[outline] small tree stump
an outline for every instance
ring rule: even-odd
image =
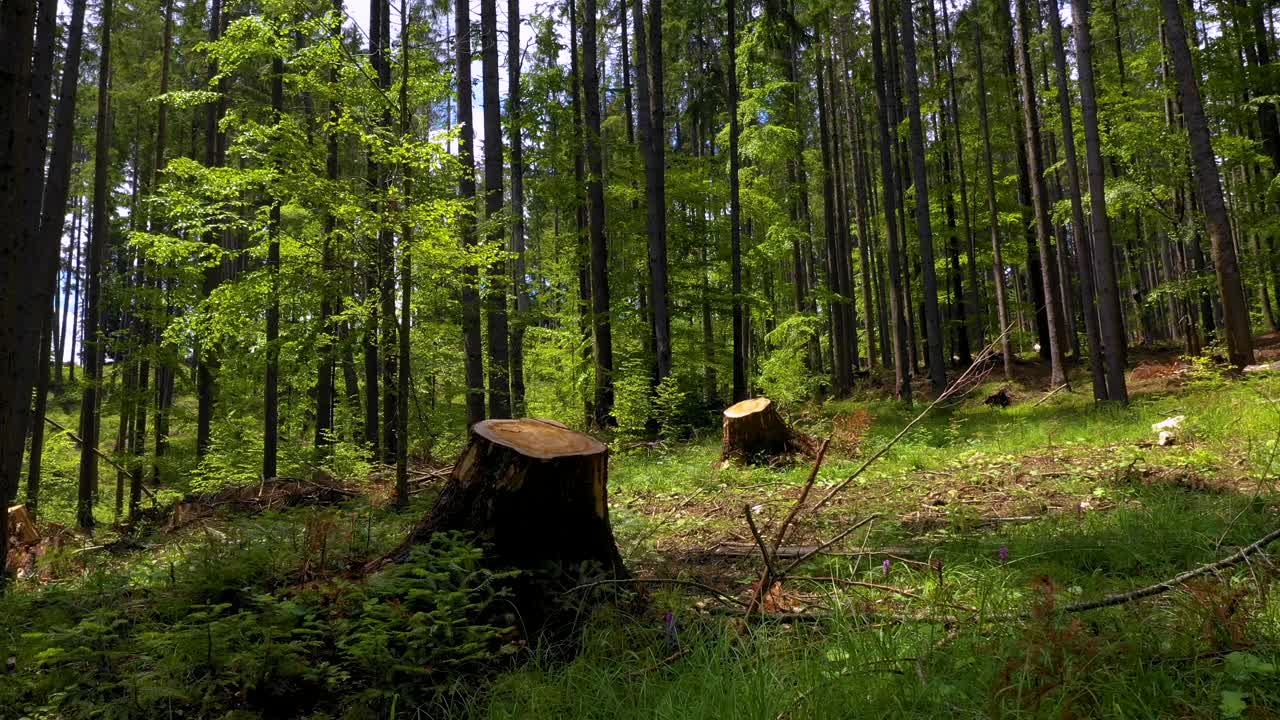
[[[769,460],[790,453],[800,453],[812,455],[816,452],[816,443],[812,437],[789,428],[778,413],[772,401],[766,397],[758,397],[742,401],[723,411],[722,460],[739,459],[753,462]]]
[[[540,631],[566,602],[583,598],[559,596],[565,589],[590,580],[628,578],[628,574],[615,543],[609,519],[607,497],[607,445],[556,422],[538,419],[497,419],[478,422],[472,427],[469,443],[455,463],[451,476],[430,512],[390,559],[404,559],[413,545],[427,541],[437,531],[461,531],[472,535],[487,545],[487,557],[495,566],[525,571],[517,582],[515,602],[527,631]]]
[[[22,546],[34,544],[42,538],[25,505],[20,505],[8,507],[8,532],[12,535],[14,546]]]

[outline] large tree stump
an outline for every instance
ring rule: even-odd
[[[742,401],[723,411],[722,459],[733,459],[751,462],[769,462],[781,456],[793,453],[812,455],[816,452],[816,443],[812,437],[789,428],[778,413],[772,401],[766,397],[758,397]]]
[[[479,422],[472,427],[469,442],[431,511],[390,559],[403,559],[413,545],[425,542],[437,531],[463,531],[486,545],[488,560],[498,567],[523,570],[513,597],[526,631],[544,631],[567,603],[585,598],[585,594],[562,595],[568,588],[590,581],[629,577],[612,535],[607,504],[607,445],[554,421],[537,419],[496,419]]]

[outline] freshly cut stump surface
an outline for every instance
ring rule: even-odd
[[[723,414],[722,458],[744,460],[753,462],[766,461],[788,453],[799,453],[812,454],[816,450],[813,438],[789,428],[778,413],[775,405],[768,397],[757,397],[742,401],[726,409]]]

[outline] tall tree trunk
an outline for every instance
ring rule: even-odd
[[[208,451],[211,439],[211,426],[216,398],[215,375],[218,365],[216,348],[201,344],[195,350],[197,365],[197,427],[196,448],[198,457],[203,458]],[[225,139],[219,127],[225,105],[225,100],[221,96],[208,104],[205,122],[205,162],[208,167],[220,166],[225,155]],[[223,279],[222,262],[209,259],[204,270],[201,289],[203,297],[207,299],[216,289]],[[209,16],[209,41],[216,42],[221,36],[223,17],[222,0],[212,0]],[[220,249],[222,244],[217,231],[207,231],[205,242]],[[219,73],[217,59],[210,59],[207,76],[210,84]],[[225,80],[218,80],[217,91],[225,92]]]
[[[567,0],[570,28],[570,90],[573,119],[575,233],[574,244],[579,290],[578,316],[582,350],[581,365],[583,373],[592,360],[594,340],[593,336],[589,239],[587,229],[586,172],[582,87],[580,80],[579,21],[576,0]],[[593,387],[592,392],[584,393],[584,425],[589,427],[596,424]],[[641,300],[642,309],[644,300],[642,295]]]
[[[643,0],[633,0],[633,21],[636,31],[635,56],[641,150],[646,177],[648,252],[650,281],[649,298],[653,321],[653,331],[656,359],[656,380],[660,381],[671,372],[670,302],[668,295],[665,182],[665,150],[666,136],[664,122],[662,0],[650,0],[648,29],[646,33]]]
[[[407,220],[401,227],[400,256],[401,284],[400,321],[398,336],[397,418],[398,422],[397,435],[399,441],[396,450],[396,504],[401,507],[407,506],[409,499],[408,470],[409,430],[408,410],[410,387],[412,295],[412,249],[413,227]],[[409,104],[410,66],[409,60],[411,19],[408,0],[401,0],[400,9],[401,19],[400,66],[401,80],[399,95],[400,133],[402,141],[411,135],[411,112]],[[412,170],[406,167],[403,172],[403,196],[407,199],[412,198],[413,183]],[[518,14],[514,24],[518,28]]]
[[[1081,97],[1081,113],[1085,136],[1087,178],[1090,198],[1091,236],[1097,289],[1101,348],[1105,360],[1107,392],[1109,400],[1127,403],[1128,397],[1125,382],[1125,341],[1123,321],[1114,263],[1114,252],[1107,213],[1096,94],[1092,54],[1092,40],[1089,22],[1089,0],[1072,0],[1074,37]]]
[[[1187,126],[1199,195],[1205,213],[1207,229],[1211,241],[1219,293],[1223,306],[1229,361],[1238,368],[1251,363],[1254,358],[1247,306],[1243,290],[1240,273],[1207,122],[1202,103],[1197,76],[1187,43],[1186,33],[1178,0],[1161,0],[1170,51],[1181,88],[1183,113]]]
[[[94,169],[94,194],[92,216],[92,231],[89,241],[85,313],[83,318],[85,358],[80,424],[81,447],[77,511],[78,526],[87,530],[94,528],[93,495],[98,483],[98,459],[95,453],[98,444],[100,423],[99,400],[104,339],[101,332],[101,279],[107,247],[110,241],[110,222],[113,211],[109,181],[112,118],[110,113],[109,98],[111,67],[111,44],[112,0],[103,0],[101,12],[101,29]]]
[[[468,0],[455,0],[455,73],[457,92],[457,122],[459,126],[458,154],[462,171],[459,177],[459,191],[464,207],[458,218],[459,232],[464,252],[473,253],[476,243],[475,212],[475,196],[471,72],[471,30]],[[462,283],[461,296],[465,370],[467,389],[467,421],[468,427],[485,418],[485,401],[478,279],[478,270],[469,258],[462,270]]]
[[[502,129],[498,63],[496,0],[481,0],[481,31],[485,137],[484,151],[485,206],[487,225],[487,244],[493,247],[503,247],[505,234],[502,226],[497,220],[504,206]],[[489,417],[494,418],[509,418],[511,413],[508,344],[507,291],[505,266],[502,260],[496,260],[490,268],[486,296],[486,321],[488,333],[488,349]]]
[[[322,234],[320,293],[320,314],[321,338],[318,345],[316,404],[316,425],[314,446],[326,460],[334,440],[336,395],[335,368],[335,340],[339,332],[334,319],[336,308],[334,277],[337,270],[334,254],[336,217],[332,207],[325,207]],[[339,176],[338,124],[342,108],[337,100],[330,100],[329,121],[326,128],[326,179],[335,186]],[[338,77],[336,68],[329,71],[329,85],[336,86]],[[333,0],[334,12],[343,14],[343,0]],[[340,30],[329,39],[331,43],[341,43]]]
[[[519,0],[508,0],[507,61],[508,90],[507,111],[509,128],[511,191],[511,239],[513,291],[515,299],[515,315],[511,324],[510,377],[512,411],[516,417],[523,417],[526,411],[524,373],[524,334],[530,308],[530,303],[526,280],[524,197],[524,170],[522,132],[521,77],[521,20]],[[625,49],[626,35],[624,26],[622,35]],[[625,3],[621,13],[625,19]],[[628,125],[630,129],[630,113],[628,109]]]
[[[269,212],[267,272],[269,276],[269,300],[266,315],[266,366],[264,388],[264,447],[262,477],[264,481],[277,477],[277,465],[279,434],[279,357],[280,285],[279,275],[280,255],[279,232],[281,199],[273,196]],[[283,118],[283,82],[284,66],[282,58],[277,56],[272,59],[271,100],[274,123],[279,126]]]
[[[909,140],[911,156],[911,172],[916,198],[915,208],[916,230],[919,238],[923,284],[923,308],[927,346],[927,362],[932,390],[936,396],[945,389],[946,380],[932,230],[929,208],[929,196],[920,106],[920,98],[912,0],[899,0],[901,7],[901,32],[908,96]]]
[[[888,252],[887,267],[891,289],[889,293],[896,395],[904,402],[910,403],[911,399],[906,314],[903,301],[902,272],[899,246],[895,168],[892,152],[897,125],[896,110],[897,101],[892,90],[892,79],[887,77],[883,44],[884,27],[889,26],[888,19],[881,17],[881,0],[870,0],[873,48],[873,69],[878,111],[879,148],[883,194],[883,206],[886,223]]]
[[[741,228],[739,135],[740,125],[738,116],[737,39],[737,0],[725,0],[728,30],[727,54],[729,107],[730,231],[733,354],[732,403],[747,399],[746,374],[746,355],[742,298]]]
[[[980,127],[982,134],[989,221],[993,253],[993,279],[995,289],[1003,369],[1006,380],[1012,379],[1012,352],[1010,336],[1010,323],[1005,278],[1005,268],[1002,255],[1002,242],[990,129],[987,94],[985,81],[986,75],[983,59],[982,24],[974,21],[975,54]],[[978,8],[975,0],[974,13]]]
[[[378,282],[377,294],[380,305],[378,313],[378,356],[380,360],[382,413],[381,424],[381,460],[388,466],[397,464],[400,424],[398,413],[398,325],[396,309],[396,254],[393,228],[388,221],[381,221],[378,228],[377,261],[375,265]],[[377,49],[373,54],[379,84],[383,97],[391,98],[391,72],[390,57],[391,29],[389,0],[378,0],[380,26]],[[391,170],[386,167],[379,167],[378,184],[378,202],[383,202],[391,188]],[[380,125],[389,133],[394,131],[391,110],[391,102],[383,103],[384,110]],[[504,326],[501,343],[505,346],[506,338]]]
[[[1072,102],[1068,81],[1069,70],[1067,63],[1057,0],[1049,0],[1046,12],[1049,22],[1056,75],[1056,86],[1062,126],[1064,157],[1070,194],[1072,235],[1075,242],[1077,266],[1080,282],[1080,299],[1089,350],[1089,363],[1095,400],[1106,400],[1109,396],[1106,374],[1103,365],[1102,343],[1097,309],[1098,305],[1094,287],[1093,255],[1090,237],[1084,218],[1072,112]],[[1070,284],[1064,282],[1064,292]]]
[[[1051,373],[1050,382],[1054,387],[1066,383],[1066,378],[1062,331],[1064,322],[1058,284],[1047,197],[1043,173],[1043,162],[1034,71],[1031,65],[1029,46],[1030,25],[1026,0],[1017,0],[1019,49],[1019,66],[1022,89],[1022,105],[1030,184],[1043,287],[1044,309],[1047,319]]]
[[[587,201],[591,278],[593,352],[595,359],[595,424],[599,427],[607,426],[613,407],[613,363],[608,274],[608,249],[604,230],[605,216],[600,106],[600,81],[597,63],[597,0],[583,0],[582,37],[583,93],[585,128],[585,148],[588,174],[587,183]]]

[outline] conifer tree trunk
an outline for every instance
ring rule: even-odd
[[[999,212],[996,191],[986,86],[981,23],[974,21],[975,54],[980,127],[982,132],[988,211],[993,253],[993,277],[997,308],[998,331],[1002,333],[1000,339],[1003,369],[1006,380],[1012,379],[1012,353],[1010,333],[1005,331],[1010,327],[1010,322],[1005,281],[1005,267],[1003,262]],[[978,7],[975,0],[974,9],[975,14]]]
[[[398,336],[399,328],[396,311],[396,254],[394,233],[390,222],[380,221],[378,232],[377,259],[375,267],[378,283],[377,294],[380,305],[377,315],[378,325],[378,356],[380,360],[382,413],[381,424],[381,460],[388,466],[397,464],[400,421],[398,415]],[[391,78],[390,47],[391,41],[390,0],[379,0],[380,29],[378,47],[373,56],[382,96],[389,100],[391,96]],[[377,204],[382,202],[391,188],[391,170],[387,167],[379,167]],[[384,102],[381,125],[389,133],[394,132],[390,102]],[[502,340],[505,347],[505,327]]]
[[[505,232],[497,219],[504,205],[503,174],[503,151],[498,63],[496,0],[481,0],[481,45],[485,128],[484,151],[485,212],[488,223],[486,243],[497,248],[503,246]],[[486,296],[486,321],[488,333],[489,362],[488,371],[490,418],[510,418],[510,396],[506,273],[503,261],[498,260],[490,267]]]
[[[0,224],[0,366],[12,372],[0,386],[0,587],[4,584],[9,532],[7,508],[18,490],[37,356],[32,350],[38,341],[46,305],[39,302],[32,281],[37,276],[39,256],[32,248],[32,225],[25,216],[25,187],[35,169],[30,161],[28,110],[31,94],[34,4],[31,0],[7,0],[0,5]]]
[[[209,449],[211,437],[211,426],[216,398],[215,375],[218,364],[216,348],[199,345],[195,350],[197,365],[197,427],[196,448],[198,457],[203,458]],[[224,155],[224,137],[219,127],[225,105],[221,97],[208,104],[205,121],[205,164],[209,167],[221,166]],[[222,282],[222,262],[211,262],[204,270],[201,290],[203,298],[208,298]],[[216,42],[221,36],[223,17],[222,0],[212,0],[209,16],[209,42]],[[219,74],[217,59],[210,59],[207,76],[210,82]],[[221,246],[220,240],[214,231],[208,231],[204,242],[214,246]],[[217,87],[218,92],[225,91],[225,81],[219,81]]]
[[[1202,103],[1197,76],[1188,47],[1181,9],[1177,0],[1161,0],[1169,47],[1182,92],[1183,113],[1187,127],[1199,196],[1205,213],[1207,229],[1213,249],[1214,263],[1223,310],[1229,361],[1237,368],[1253,363],[1254,356],[1248,312],[1230,226],[1207,122]]]
[[[468,0],[455,0],[455,73],[457,92],[457,122],[459,126],[458,154],[462,172],[459,178],[459,193],[465,206],[458,218],[459,233],[464,251],[471,252],[476,244],[475,211],[475,191],[472,111],[470,17]],[[467,425],[471,425],[485,418],[485,403],[483,353],[480,322],[480,305],[477,268],[469,262],[462,269],[461,300],[467,394]]]
[[[1066,378],[1062,331],[1064,324],[1049,217],[1049,206],[1043,175],[1043,160],[1035,83],[1029,50],[1029,36],[1030,28],[1026,0],[1016,0],[1018,9],[1019,65],[1022,88],[1022,105],[1028,164],[1028,176],[1030,183],[1043,287],[1044,307],[1048,325],[1049,357],[1051,368],[1050,383],[1054,386],[1065,384]]]
[[[899,0],[901,7],[901,34],[905,65],[904,70],[908,94],[909,141],[911,156],[911,175],[916,197],[915,209],[916,229],[919,238],[923,287],[923,310],[927,347],[927,362],[932,390],[936,396],[945,389],[946,379],[932,229],[929,208],[929,194],[920,106],[920,98],[912,0]]]
[[[279,378],[279,355],[280,287],[279,274],[280,256],[279,233],[281,200],[273,196],[269,213],[267,271],[269,275],[269,298],[266,316],[266,372],[264,386],[264,447],[262,477],[264,481],[276,477],[279,435],[279,408],[278,404]],[[277,56],[272,59],[271,100],[274,123],[278,126],[282,122],[283,106],[283,60]]]
[[[739,137],[740,129],[738,114],[738,85],[736,55],[737,51],[737,0],[725,0],[728,30],[727,52],[729,108],[730,226],[730,249],[731,259],[733,359],[732,402],[736,403],[747,399],[745,332],[742,304],[742,283]]]
[[[1107,213],[1096,94],[1092,54],[1092,39],[1089,22],[1089,0],[1072,0],[1074,37],[1081,98],[1081,112],[1085,135],[1087,179],[1090,198],[1091,235],[1099,313],[1099,328],[1106,373],[1107,392],[1109,400],[1127,403],[1128,397],[1125,382],[1125,336],[1114,263],[1114,252]]]
[[[580,333],[582,340],[582,365],[583,371],[592,361],[594,340],[593,335],[590,264],[590,249],[587,225],[585,140],[584,142],[582,85],[580,81],[579,26],[577,5],[575,0],[568,0],[568,12],[570,27],[570,89],[573,120],[575,233],[574,238],[574,250],[578,272],[579,296],[578,312]],[[589,426],[596,424],[594,392],[584,395],[584,425]]]
[[[633,24],[636,29],[635,56],[641,151],[646,177],[648,253],[650,282],[649,293],[656,361],[656,381],[660,381],[671,372],[670,302],[668,294],[665,181],[665,145],[663,73],[662,0],[650,0],[648,29],[645,24],[643,0],[633,0]]]
[[[333,245],[337,219],[331,208],[326,208],[323,220],[321,257],[322,275],[320,279],[320,325],[322,334],[318,347],[316,402],[316,423],[314,447],[326,457],[334,440],[336,393],[335,368],[336,362],[334,341],[339,331],[333,319],[336,308],[334,278],[336,267]],[[326,133],[326,179],[335,186],[339,176],[339,154],[337,125],[341,112],[340,104],[335,100],[330,100],[329,121]],[[329,74],[329,83],[336,86],[339,78],[335,67]],[[343,13],[343,0],[332,0],[335,13]],[[336,31],[330,42],[341,42],[341,31]]]
[[[521,59],[521,20],[519,0],[508,0],[508,47],[507,62],[508,90],[507,109],[509,129],[511,190],[511,240],[513,289],[515,300],[515,314],[511,326],[510,367],[511,404],[514,417],[522,417],[526,414],[524,372],[524,334],[530,308],[530,303],[526,280],[526,257],[523,144],[522,140]],[[622,33],[625,54],[626,32],[624,27]],[[630,129],[630,112],[628,108],[628,128]],[[625,20],[625,4],[621,13]],[[627,102],[629,102],[629,80]]]
[[[101,365],[104,350],[100,319],[101,278],[107,246],[110,240],[110,221],[114,206],[110,199],[109,175],[112,120],[109,103],[111,67],[111,44],[112,0],[103,0],[101,12],[101,29],[94,169],[94,192],[91,235],[89,241],[85,313],[83,318],[85,358],[79,434],[82,439],[78,482],[77,521],[79,527],[91,530],[95,524],[93,513],[94,492],[98,484],[98,459],[95,453],[99,437],[99,397],[101,382]]]
[[[595,363],[595,423],[599,428],[608,425],[613,406],[613,360],[608,269],[608,248],[604,230],[605,212],[600,106],[600,81],[597,63],[597,0],[583,0],[582,36],[583,90],[585,125],[585,147],[588,173],[587,184],[587,199],[592,309],[592,332]]]
[[[413,226],[407,221],[401,225],[400,259],[401,280],[400,321],[398,338],[397,418],[398,422],[397,435],[399,440],[396,450],[396,504],[400,507],[406,506],[409,500],[408,474],[409,420],[408,410],[410,387],[412,295],[412,252]],[[408,0],[401,0],[400,8],[401,20],[400,66],[401,78],[399,100],[401,140],[407,138],[411,132],[411,119],[409,103],[410,67],[409,59],[411,18],[409,12]],[[407,199],[412,198],[413,174],[411,169],[405,168],[402,182],[403,196]],[[518,14],[515,23],[518,28]]]
[[[883,44],[884,27],[889,25],[887,19],[882,17],[881,4],[884,0],[871,0],[870,6],[873,44],[873,70],[878,110],[879,149],[883,192],[883,204],[887,234],[887,259],[890,288],[890,326],[892,339],[896,394],[899,399],[909,404],[911,400],[911,390],[908,366],[907,325],[903,300],[902,275],[898,230],[898,207],[896,189],[897,182],[892,154],[893,141],[890,133],[896,134],[896,98],[892,92],[892,80],[887,77]]]
[[[1080,278],[1080,299],[1089,350],[1089,364],[1095,400],[1106,400],[1109,396],[1106,374],[1103,365],[1103,348],[1097,309],[1098,302],[1094,287],[1094,263],[1091,239],[1084,218],[1072,112],[1072,102],[1068,82],[1069,69],[1067,63],[1057,0],[1049,0],[1045,14],[1048,16],[1056,75],[1056,86],[1062,126],[1063,144],[1071,206],[1071,226],[1076,249],[1077,270]],[[1064,291],[1069,285],[1064,282]]]

